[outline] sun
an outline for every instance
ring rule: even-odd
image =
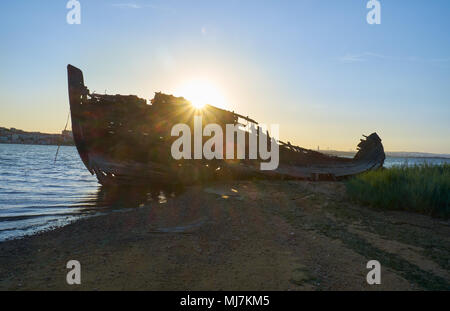
[[[193,106],[197,109],[201,109],[205,107],[205,105],[210,105],[215,106],[221,108],[226,108],[226,102],[224,97],[217,87],[212,83],[207,80],[197,79],[199,80],[191,80],[181,85],[177,90],[176,94],[185,98],[191,102]]]
[[[198,102],[199,101],[195,101],[191,102],[194,107],[194,108],[199,109],[203,109],[205,107],[206,103]]]

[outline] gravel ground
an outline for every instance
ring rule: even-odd
[[[437,290],[450,290],[450,222],[405,212],[381,211],[349,202],[345,194],[345,186],[338,182],[270,181],[244,181],[231,183],[215,183],[206,187],[196,186],[185,189],[173,196],[153,199],[144,192],[116,195],[120,203],[128,208],[121,211],[81,220],[68,226],[21,239],[0,243],[0,290]],[[81,285],[67,285],[66,280],[68,260],[78,260],[81,264]],[[369,270],[366,266],[369,260],[379,260],[381,268],[381,285],[368,285],[365,278]]]

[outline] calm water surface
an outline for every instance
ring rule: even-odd
[[[54,162],[57,146],[17,145],[0,144],[0,241],[21,236],[54,227],[61,226],[93,212],[91,207],[95,206],[96,196],[99,188],[95,178],[85,169],[74,147],[61,147],[57,162]]]
[[[57,227],[63,226],[82,217],[87,217],[113,211],[122,211],[141,206],[143,202],[153,201],[164,203],[168,190],[155,189],[143,191],[125,190],[121,193],[112,193],[101,187],[97,182],[96,178],[89,173],[81,161],[75,147],[64,146],[60,148],[57,163],[54,162],[57,146],[17,145],[0,144],[0,241],[16,238]],[[409,165],[426,162],[434,164],[450,163],[450,159],[387,158],[384,166],[388,167],[405,163]]]
[[[0,241],[21,237],[68,224],[82,217],[94,216],[107,212],[128,211],[132,208],[142,206],[143,203],[154,201],[161,203],[166,202],[166,193],[173,194],[166,189],[124,189],[119,192],[105,189],[97,183],[97,179],[88,172],[80,158],[75,147],[61,146],[56,163],[54,161],[57,147],[53,146],[0,144]]]

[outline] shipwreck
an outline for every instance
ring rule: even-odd
[[[382,168],[385,158],[384,150],[380,137],[375,133],[365,136],[357,145],[358,151],[353,158],[336,157],[276,140],[279,151],[279,165],[275,170],[260,170],[260,165],[264,160],[260,158],[247,158],[237,160],[219,159],[183,159],[175,160],[171,155],[171,146],[176,138],[171,135],[172,126],[183,122],[193,128],[195,115],[201,114],[205,124],[212,123],[218,124],[225,129],[226,124],[252,123],[258,128],[258,122],[248,117],[207,104],[201,111],[196,110],[189,101],[183,98],[156,92],[150,103],[134,95],[111,95],[91,93],[85,85],[82,70],[68,64],[68,84],[73,136],[79,154],[84,164],[89,171],[97,176],[98,181],[102,184],[180,183],[185,184],[225,178],[237,179],[253,177],[260,178],[284,178],[316,180],[337,180],[370,170]],[[245,148],[249,148],[247,139]],[[245,132],[246,138],[250,134]],[[267,132],[267,138],[271,139]]]

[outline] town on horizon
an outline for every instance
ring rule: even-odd
[[[10,128],[0,127],[0,143],[7,144],[24,144],[47,145],[74,145],[72,131],[64,130],[59,134],[48,133],[34,132],[29,132],[14,128]]]

